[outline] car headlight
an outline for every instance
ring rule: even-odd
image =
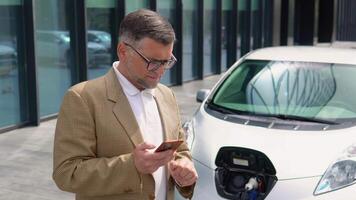
[[[195,135],[194,128],[194,121],[192,120],[185,122],[182,127],[183,127],[183,128],[185,135],[186,141],[190,150],[192,149],[194,139]]]
[[[353,144],[344,151],[342,155],[336,161],[331,164],[322,177],[317,186],[314,192],[314,195],[319,195],[346,187],[356,183],[356,144]]]

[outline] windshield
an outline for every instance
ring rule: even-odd
[[[305,62],[271,61],[246,60],[229,75],[219,87],[212,100],[211,103],[221,108],[225,108],[233,112],[252,115],[257,114],[265,116],[293,116],[302,118],[323,119],[327,120],[330,119],[334,120],[356,118],[356,82],[354,78],[356,75],[356,66],[340,64],[319,63]]]

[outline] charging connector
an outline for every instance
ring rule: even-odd
[[[258,188],[258,182],[256,177],[251,177],[247,183],[246,182],[245,187],[246,191],[250,191]]]

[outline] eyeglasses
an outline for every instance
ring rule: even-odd
[[[136,52],[142,59],[146,61],[147,65],[147,67],[146,67],[148,71],[154,71],[158,69],[162,66],[164,69],[168,69],[172,68],[174,64],[175,64],[177,60],[174,56],[173,53],[169,60],[151,60],[149,59],[140,52],[133,47],[133,46],[129,44],[124,42],[124,44],[128,46]]]

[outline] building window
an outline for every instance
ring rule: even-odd
[[[48,0],[34,0],[35,6],[34,12],[36,20],[35,27],[35,33],[36,39],[35,43],[36,49],[36,58],[38,77],[39,104],[40,116],[45,117],[49,115],[57,113],[61,104],[62,99],[65,93],[71,84],[71,68],[75,67],[72,62],[73,51],[71,50],[70,43],[69,27],[66,9],[66,1]]]
[[[86,21],[87,27],[87,46],[88,68],[88,79],[92,79],[104,75],[112,65],[112,61],[117,59],[117,57],[112,51],[116,51],[116,44],[114,47],[112,43],[112,38],[118,34],[112,31],[116,30],[114,26],[118,26],[115,22],[114,24],[116,1],[114,0],[104,0],[100,1],[94,0],[87,0],[86,3],[87,17]]]
[[[125,10],[126,14],[127,14],[134,11],[139,9],[144,8],[148,9],[149,7],[149,0],[126,0],[125,3]]]
[[[24,84],[26,80],[24,75],[25,71],[23,45],[24,30],[23,29],[23,16],[22,12],[23,8],[22,1],[18,0],[19,1],[4,1],[0,2],[0,22],[1,26],[0,37],[0,127],[4,127],[19,124],[28,120],[27,97]]]
[[[197,36],[198,32],[197,25],[198,16],[197,9],[197,0],[182,0],[183,6],[183,42],[182,47],[183,45],[183,60],[182,64],[183,76],[183,81],[187,81],[197,79],[198,77],[197,55]]]
[[[231,52],[227,51],[229,50],[229,46],[228,41],[229,41],[229,37],[232,33],[232,23],[236,23],[236,19],[232,19],[233,15],[232,16],[233,9],[233,5],[231,0],[222,0],[222,14],[221,33],[221,70],[224,71],[228,68],[229,68],[228,63],[228,59],[231,53]],[[234,48],[236,48],[235,45]],[[239,48],[238,45],[237,48]]]
[[[171,0],[157,0],[157,11],[163,16],[172,24],[173,28],[175,27],[175,5],[175,1]],[[167,85],[173,85],[177,83],[177,77],[176,79],[177,70],[177,66],[175,66],[169,70],[167,70],[161,80],[161,82]]]
[[[204,24],[203,28],[204,32],[203,49],[203,59],[204,59],[203,63],[204,69],[203,68],[204,74],[205,75],[209,75],[217,72],[216,55],[215,57],[217,49],[216,42],[216,22],[217,18],[216,13],[216,1],[212,0],[207,0],[205,1],[204,2]]]

